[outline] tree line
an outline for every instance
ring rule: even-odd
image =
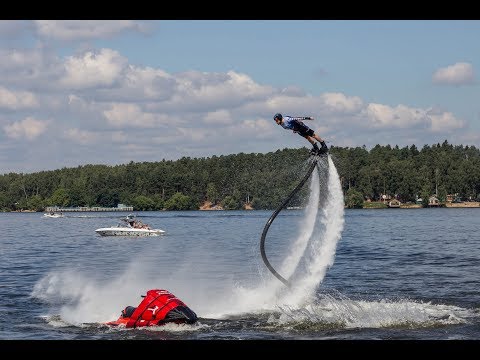
[[[22,210],[43,211],[48,206],[70,207],[85,206],[116,207],[119,203],[133,206],[135,210],[196,210],[207,200],[228,210],[243,209],[247,202],[255,209],[275,209],[287,197],[303,176],[308,166],[309,149],[305,148],[293,149],[284,148],[275,152],[225,155],[202,158],[184,157],[178,160],[163,160],[156,162],[133,162],[114,166],[90,164],[76,167],[30,173],[11,173],[0,175],[0,209],[5,212]],[[452,145],[446,140],[441,144],[425,145],[420,150],[414,145],[404,147],[375,145],[370,151],[364,147],[330,147],[330,154],[340,177],[347,207],[360,207],[364,200],[380,201],[383,194],[392,196],[404,203],[414,202],[420,197],[424,199],[435,194],[441,202],[446,201],[447,194],[456,194],[459,199],[480,201],[480,151],[474,146]],[[290,201],[289,206],[302,206],[306,196],[306,186]]]

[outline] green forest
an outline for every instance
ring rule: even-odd
[[[48,206],[70,207],[85,206],[116,207],[119,203],[133,206],[136,211],[149,210],[197,210],[206,201],[221,205],[225,210],[243,209],[247,201],[253,209],[276,209],[302,178],[308,166],[309,150],[305,147],[298,149],[280,149],[275,152],[225,155],[202,158],[184,157],[178,160],[163,160],[156,162],[133,162],[113,166],[88,164],[83,166],[31,173],[10,173],[0,175],[0,210],[5,211],[43,211]],[[414,202],[419,198],[426,199],[435,193],[441,202],[446,201],[447,194],[454,194],[457,199],[480,201],[480,151],[474,146],[452,145],[446,140],[441,144],[425,145],[420,150],[414,145],[401,148],[377,145],[368,151],[365,147],[330,147],[330,154],[340,177],[346,206],[352,208],[361,207],[364,201],[379,201],[384,193],[405,203]],[[302,190],[291,201],[288,206],[302,206],[306,192]]]

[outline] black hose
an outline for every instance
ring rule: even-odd
[[[269,228],[271,224],[280,211],[284,208],[291,199],[301,188],[310,176],[314,169],[317,164],[317,159],[315,156],[312,163],[308,169],[306,174],[297,186],[293,190],[290,194],[283,202],[273,213],[267,222],[264,228],[263,232],[261,236],[260,247],[262,258],[264,262],[267,267],[272,273],[275,276],[283,283],[287,286],[290,286],[289,282],[280,275],[272,266],[269,262],[266,256],[265,249],[265,238]]]

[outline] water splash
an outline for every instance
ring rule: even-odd
[[[326,295],[320,295],[316,301],[301,308],[296,308],[285,306],[280,306],[277,316],[270,316],[270,322],[280,327],[293,326],[307,328],[311,330],[329,327],[338,328],[391,328],[396,327],[415,328],[468,323],[468,318],[473,316],[472,311],[454,306],[438,305],[404,299],[390,300],[385,299],[378,301],[352,300],[345,297],[337,297]]]
[[[340,239],[344,226],[344,200],[339,177],[333,162],[329,156],[328,161],[328,189],[326,202],[324,207],[322,208],[321,215],[318,220],[321,222],[321,230],[315,232],[304,255],[307,259],[304,273],[293,282],[292,291],[283,299],[287,303],[300,305],[314,296],[318,287],[322,282],[329,267],[333,266],[337,243]]]
[[[121,310],[130,304],[138,304],[141,300],[140,294],[151,286],[152,280],[145,279],[143,267],[138,267],[138,263],[131,263],[124,273],[106,283],[93,279],[80,271],[69,270],[65,271],[52,271],[37,282],[32,291],[31,296],[50,304],[54,308],[59,307],[58,311],[62,320],[70,324],[79,325],[83,323],[100,323],[117,319]]]
[[[317,170],[312,173],[309,185],[309,199],[299,224],[299,234],[291,244],[285,257],[279,268],[279,273],[290,281],[292,287],[287,287],[277,279],[271,276],[262,279],[263,281],[251,288],[238,285],[226,296],[222,298],[221,304],[215,304],[215,309],[205,309],[211,317],[224,317],[232,314],[278,310],[278,306],[290,306],[298,309],[312,300],[328,269],[333,263],[337,243],[340,239],[344,223],[344,200],[338,173],[330,156],[328,158],[319,160],[317,164]]]

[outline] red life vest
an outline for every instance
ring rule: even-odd
[[[159,289],[151,289],[153,290],[148,290],[143,300],[137,307],[130,317],[125,317],[121,316],[117,321],[108,323],[110,325],[116,325],[125,324],[126,328],[131,328],[147,326],[161,325],[167,322],[171,322],[180,323],[185,322],[192,323],[196,321],[196,314],[189,309],[183,302],[167,290]],[[175,318],[165,320],[169,312],[177,308],[180,307],[179,309],[187,310],[189,315],[189,319]]]

